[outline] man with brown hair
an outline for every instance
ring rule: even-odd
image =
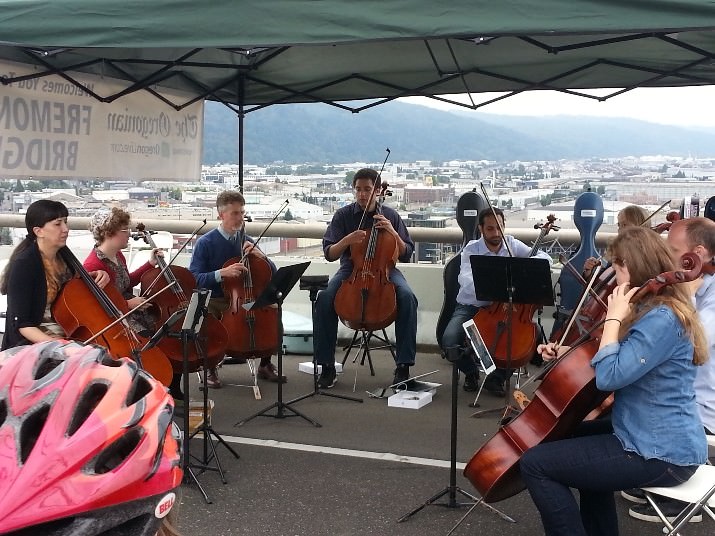
[[[244,233],[245,199],[239,191],[223,191],[217,197],[218,218],[221,222],[218,227],[199,238],[194,247],[189,269],[197,280],[197,287],[212,290],[209,311],[219,319],[228,307],[228,302],[223,293],[222,282],[225,278],[238,278],[247,270],[241,262],[224,267],[224,263],[232,257],[240,257],[244,251],[264,257],[271,267],[272,272],[276,271],[275,264],[254,246],[255,241]],[[257,378],[275,382],[286,382],[285,376],[279,377],[270,356],[261,358],[257,373]],[[206,379],[207,386],[219,389],[222,385],[215,368],[207,370]]]

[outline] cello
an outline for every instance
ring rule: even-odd
[[[176,311],[183,310],[184,314],[177,319],[183,321],[192,293],[197,284],[193,275],[187,268],[166,263],[162,256],[157,256],[157,266],[142,274],[140,281],[141,294],[146,296],[158,279],[163,277],[170,286],[170,291],[157,296],[151,301],[154,311],[158,317],[156,321],[157,325],[163,325]],[[223,358],[228,341],[228,334],[220,321],[211,315],[206,315],[201,326],[200,334],[205,344],[204,350],[209,368],[217,366]],[[168,357],[175,373],[183,373],[183,349],[181,340],[175,337],[163,337],[157,345]],[[194,372],[203,366],[202,356],[197,345],[190,345],[188,349],[189,372]],[[132,238],[144,240],[153,250],[157,248],[151,236],[152,232],[147,230],[141,222],[136,225],[137,232]],[[180,252],[192,237],[190,237],[179,250]],[[199,228],[192,235],[198,232]]]
[[[514,496],[525,488],[519,473],[519,461],[522,454],[535,445],[567,437],[584,418],[611,394],[597,389],[595,373],[590,363],[601,342],[595,338],[577,344],[590,336],[587,334],[579,340],[576,345],[552,362],[528,404],[521,413],[504,426],[474,454],[464,469],[464,475],[475,487],[487,503],[496,502]],[[686,253],[681,262],[687,269],[663,273],[645,283],[633,297],[632,303],[651,293],[656,294],[664,286],[691,281],[700,276],[702,264],[700,258],[691,253]]]
[[[278,309],[270,306],[247,310],[243,305],[253,303],[264,290],[272,278],[273,270],[265,256],[260,256],[254,251],[257,245],[268,229],[288,205],[287,199],[263,231],[250,248],[242,248],[240,257],[232,257],[223,264],[223,268],[239,262],[246,268],[239,277],[225,278],[222,282],[223,291],[229,305],[220,320],[229,335],[226,352],[230,357],[242,359],[257,358],[269,358],[279,350]],[[242,246],[245,236],[245,221],[239,233]]]
[[[353,268],[351,273],[342,283],[336,294],[334,306],[337,315],[345,325],[352,329],[372,331],[384,329],[395,321],[397,314],[397,304],[395,287],[389,277],[390,271],[396,266],[399,254],[397,239],[389,232],[382,232],[373,224],[362,243],[351,245],[350,252]],[[368,210],[374,200],[376,213],[381,214],[381,206],[384,201],[385,196],[389,195],[388,184],[381,181],[381,169],[357,229],[362,229],[362,225]],[[383,165],[383,170],[389,154],[389,150]]]
[[[540,306],[529,304],[511,304],[513,310],[509,311],[510,304],[495,302],[487,307],[482,308],[474,315],[473,319],[484,340],[485,345],[489,350],[497,367],[504,369],[511,368],[519,368],[527,364],[534,353],[538,338],[538,327],[533,321],[533,315]],[[559,230],[554,224],[556,217],[552,214],[547,217],[547,223],[534,225],[536,229],[540,229],[540,233],[528,256],[533,256],[546,235],[552,230]],[[513,256],[496,213],[492,212],[509,256]],[[507,327],[511,316],[511,338],[510,342]],[[486,198],[486,192],[482,186],[483,192]]]
[[[147,341],[131,329],[125,317],[129,310],[127,303],[119,291],[111,284],[101,289],[72,252],[66,246],[59,250],[60,255],[76,276],[64,285],[52,306],[52,314],[56,321],[63,329],[68,337],[84,341],[96,339],[95,343],[105,347],[114,359],[128,357],[136,361],[157,380],[167,386],[171,383],[172,369],[169,360],[161,349],[154,347],[141,352]]]

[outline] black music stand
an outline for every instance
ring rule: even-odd
[[[554,305],[550,263],[545,259],[531,257],[527,258],[494,256],[488,255],[471,255],[470,260],[476,296],[478,300],[508,303],[506,322],[498,326],[494,339],[496,345],[502,334],[506,331],[506,357],[507,371],[511,371],[512,329],[512,314],[513,304]],[[511,375],[507,373],[505,392],[505,404],[503,408],[477,411],[471,417],[479,417],[489,413],[502,412],[502,421],[514,408],[510,405],[511,385]],[[494,347],[489,350],[494,356]]]
[[[398,519],[397,523],[404,522],[427,506],[443,506],[449,508],[457,508],[479,504],[495,513],[507,521],[514,522],[512,518],[459,487],[456,480],[457,432],[457,422],[458,378],[459,374],[457,363],[463,351],[461,347],[449,347],[444,350],[446,358],[452,363],[451,391],[450,460],[449,485],[431,497],[426,501]],[[456,499],[458,493],[471,500],[468,502],[461,502]],[[447,502],[436,502],[441,498],[447,495]]]
[[[309,298],[311,302],[312,322],[314,327],[316,322],[316,304],[317,296],[319,291],[327,288],[329,279],[328,275],[317,275],[313,276],[304,276],[300,278],[300,290],[309,290]],[[313,396],[319,395],[342,399],[362,403],[362,399],[339,394],[326,392],[318,387],[318,381],[319,377],[318,370],[318,365],[316,361],[316,355],[314,349],[312,358],[313,374],[313,391],[309,393],[302,395],[288,402],[287,404],[292,404]],[[315,349],[315,338],[313,329],[313,344]]]
[[[309,262],[279,268],[260,296],[252,303],[247,303],[243,305],[246,310],[276,304],[278,311],[277,318],[279,339],[278,344],[278,369],[277,373],[280,378],[282,374],[283,342],[282,307],[284,299],[298,281],[311,262]],[[317,427],[322,426],[317,422],[291,407],[290,403],[284,403],[282,396],[282,382],[278,382],[278,398],[276,402],[256,413],[234,424],[234,426],[240,426],[258,416],[272,417],[281,419],[288,417],[299,416]],[[266,414],[275,407],[276,414]],[[283,410],[289,410],[293,414],[286,414]]]
[[[189,435],[189,415],[190,411],[188,349],[192,342],[195,346],[198,354],[202,359],[202,364],[205,375],[208,368],[207,356],[201,344],[199,333],[204,319],[208,312],[207,306],[211,293],[208,289],[195,289],[190,300],[181,329],[178,333],[166,332],[167,336],[181,338],[183,365],[182,377],[183,389],[186,399],[184,403],[184,439],[183,443],[184,449],[182,460],[185,477],[189,477],[196,483],[206,502],[210,504],[212,502],[199,482],[193,469],[198,469],[200,473],[210,470],[218,472],[223,484],[227,483],[213,439],[215,439],[224,446],[238,459],[239,455],[212,427],[208,417],[208,389],[203,389],[202,421],[194,432]],[[191,455],[190,442],[198,433],[202,433],[203,445],[203,455],[201,459]],[[170,318],[165,324],[169,324]]]

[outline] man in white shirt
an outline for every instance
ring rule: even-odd
[[[481,210],[478,216],[478,225],[482,236],[477,240],[471,241],[462,249],[460,271],[458,278],[459,290],[456,300],[457,304],[452,317],[446,327],[442,339],[443,348],[462,346],[464,342],[463,322],[473,318],[480,308],[489,306],[491,302],[478,300],[476,296],[470,257],[474,255],[483,255],[509,257],[509,251],[516,257],[529,257],[532,248],[510,235],[501,236],[505,221],[503,211],[497,208]],[[469,353],[463,351],[457,362],[458,369],[465,374],[465,382],[463,387],[465,391],[476,391],[478,387],[478,369],[475,361]],[[504,385],[511,372],[504,369],[498,369],[486,379],[485,389],[498,396],[504,396]],[[551,260],[550,256],[545,252],[537,251],[534,257]],[[504,239],[508,247],[504,245]]]

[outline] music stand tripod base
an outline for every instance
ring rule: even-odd
[[[459,508],[465,506],[472,506],[467,515],[478,505],[481,504],[507,521],[515,522],[512,518],[457,486],[456,481],[456,461],[457,427],[458,371],[456,361],[452,361],[452,370],[450,446],[450,462],[449,485],[431,497],[422,504],[398,519],[398,523],[404,522],[423,509],[428,506],[443,506],[449,508]],[[471,500],[468,502],[458,502],[457,493]],[[446,495],[446,502],[436,502]],[[466,514],[452,530],[452,531],[466,518]]]
[[[196,289],[193,293],[186,312],[181,330],[177,333],[166,332],[165,335],[181,338],[183,363],[182,380],[184,393],[188,400],[184,405],[184,435],[182,459],[184,474],[184,482],[191,480],[196,484],[208,504],[212,503],[198,479],[194,469],[198,469],[200,474],[206,471],[217,471],[223,483],[227,483],[214,442],[214,438],[224,446],[238,459],[239,455],[212,427],[208,417],[208,389],[203,389],[202,420],[193,432],[189,435],[189,414],[191,407],[189,393],[189,344],[193,343],[202,359],[204,371],[208,369],[208,360],[207,355],[201,343],[199,334],[204,316],[208,314],[207,305],[211,291],[204,289]],[[190,443],[192,438],[202,433],[203,449],[203,458],[198,458],[191,454]]]
[[[285,298],[297,282],[311,262],[297,264],[283,267],[277,270],[264,290],[254,303],[242,305],[248,310],[275,304],[277,305],[278,341],[277,372],[278,376],[282,377],[283,346],[282,305]],[[283,383],[278,381],[278,401],[260,411],[234,424],[234,426],[240,426],[257,417],[271,417],[280,419],[290,417],[300,417],[317,427],[321,427],[321,424],[295,409],[288,403],[283,402]],[[272,409],[277,409],[273,415],[269,413]]]

